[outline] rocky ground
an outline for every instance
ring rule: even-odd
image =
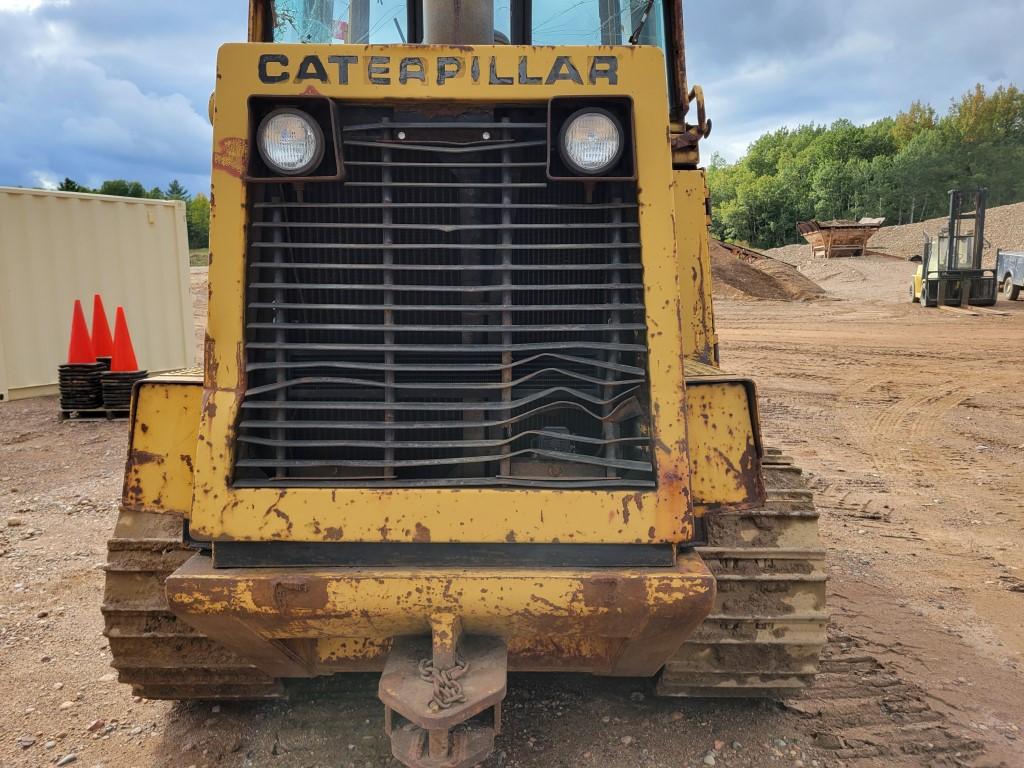
[[[488,766],[665,766],[808,766],[1024,766],[1024,560],[1019,478],[1024,474],[1024,401],[1021,397],[1024,302],[973,315],[912,306],[905,299],[912,264],[882,257],[805,265],[801,270],[829,292],[824,300],[791,302],[720,299],[716,302],[725,369],[757,377],[767,440],[786,449],[806,468],[817,493],[830,555],[831,641],[817,688],[787,704],[655,700],[649,681],[513,675],[498,750]],[[265,705],[180,705],[136,699],[112,675],[99,612],[106,541],[114,521],[125,448],[125,422],[58,422],[53,399],[0,404],[0,765],[7,767],[66,765],[129,768],[208,766],[391,766],[373,675],[300,684],[288,702]],[[201,295],[206,271],[195,269],[193,287]],[[197,303],[197,321],[205,320],[205,306]]]

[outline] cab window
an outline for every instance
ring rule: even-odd
[[[627,44],[634,31],[638,28],[648,0],[549,0],[534,3],[532,9],[532,43],[536,45],[614,45]],[[654,45],[664,48],[665,39],[663,0],[656,0],[653,4],[650,14],[642,29],[637,42],[643,45]]]
[[[411,42],[408,27],[410,16],[409,3],[418,0],[273,0],[273,41],[281,43],[338,44],[397,44]],[[508,42],[510,31],[510,0],[499,0],[495,5],[496,38]]]

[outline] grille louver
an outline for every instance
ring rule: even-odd
[[[546,113],[528,108],[491,109],[457,116],[342,107],[346,182],[251,185],[245,340],[247,387],[240,413],[235,486],[413,487],[418,486],[653,487],[645,319],[635,183],[584,184],[546,180]]]

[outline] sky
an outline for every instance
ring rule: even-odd
[[[89,186],[116,177],[164,187],[175,177],[192,191],[204,191],[209,185],[211,129],[206,115],[219,43],[245,39],[247,0],[0,0],[0,185],[53,186],[67,176]],[[846,118],[859,124],[897,113],[915,100],[926,101],[943,113],[952,99],[980,82],[991,88],[1012,82],[1024,88],[1024,47],[1018,38],[1024,27],[1024,0],[728,0],[685,0],[689,82],[703,85],[714,131],[703,150],[706,161],[713,151],[735,161],[760,134],[781,127]]]

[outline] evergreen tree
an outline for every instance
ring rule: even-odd
[[[178,180],[174,179],[169,184],[164,194],[165,199],[172,200],[179,200],[188,202],[191,196],[188,192]]]
[[[93,191],[88,188],[79,184],[69,177],[66,177],[57,187],[58,191],[86,193]]]

